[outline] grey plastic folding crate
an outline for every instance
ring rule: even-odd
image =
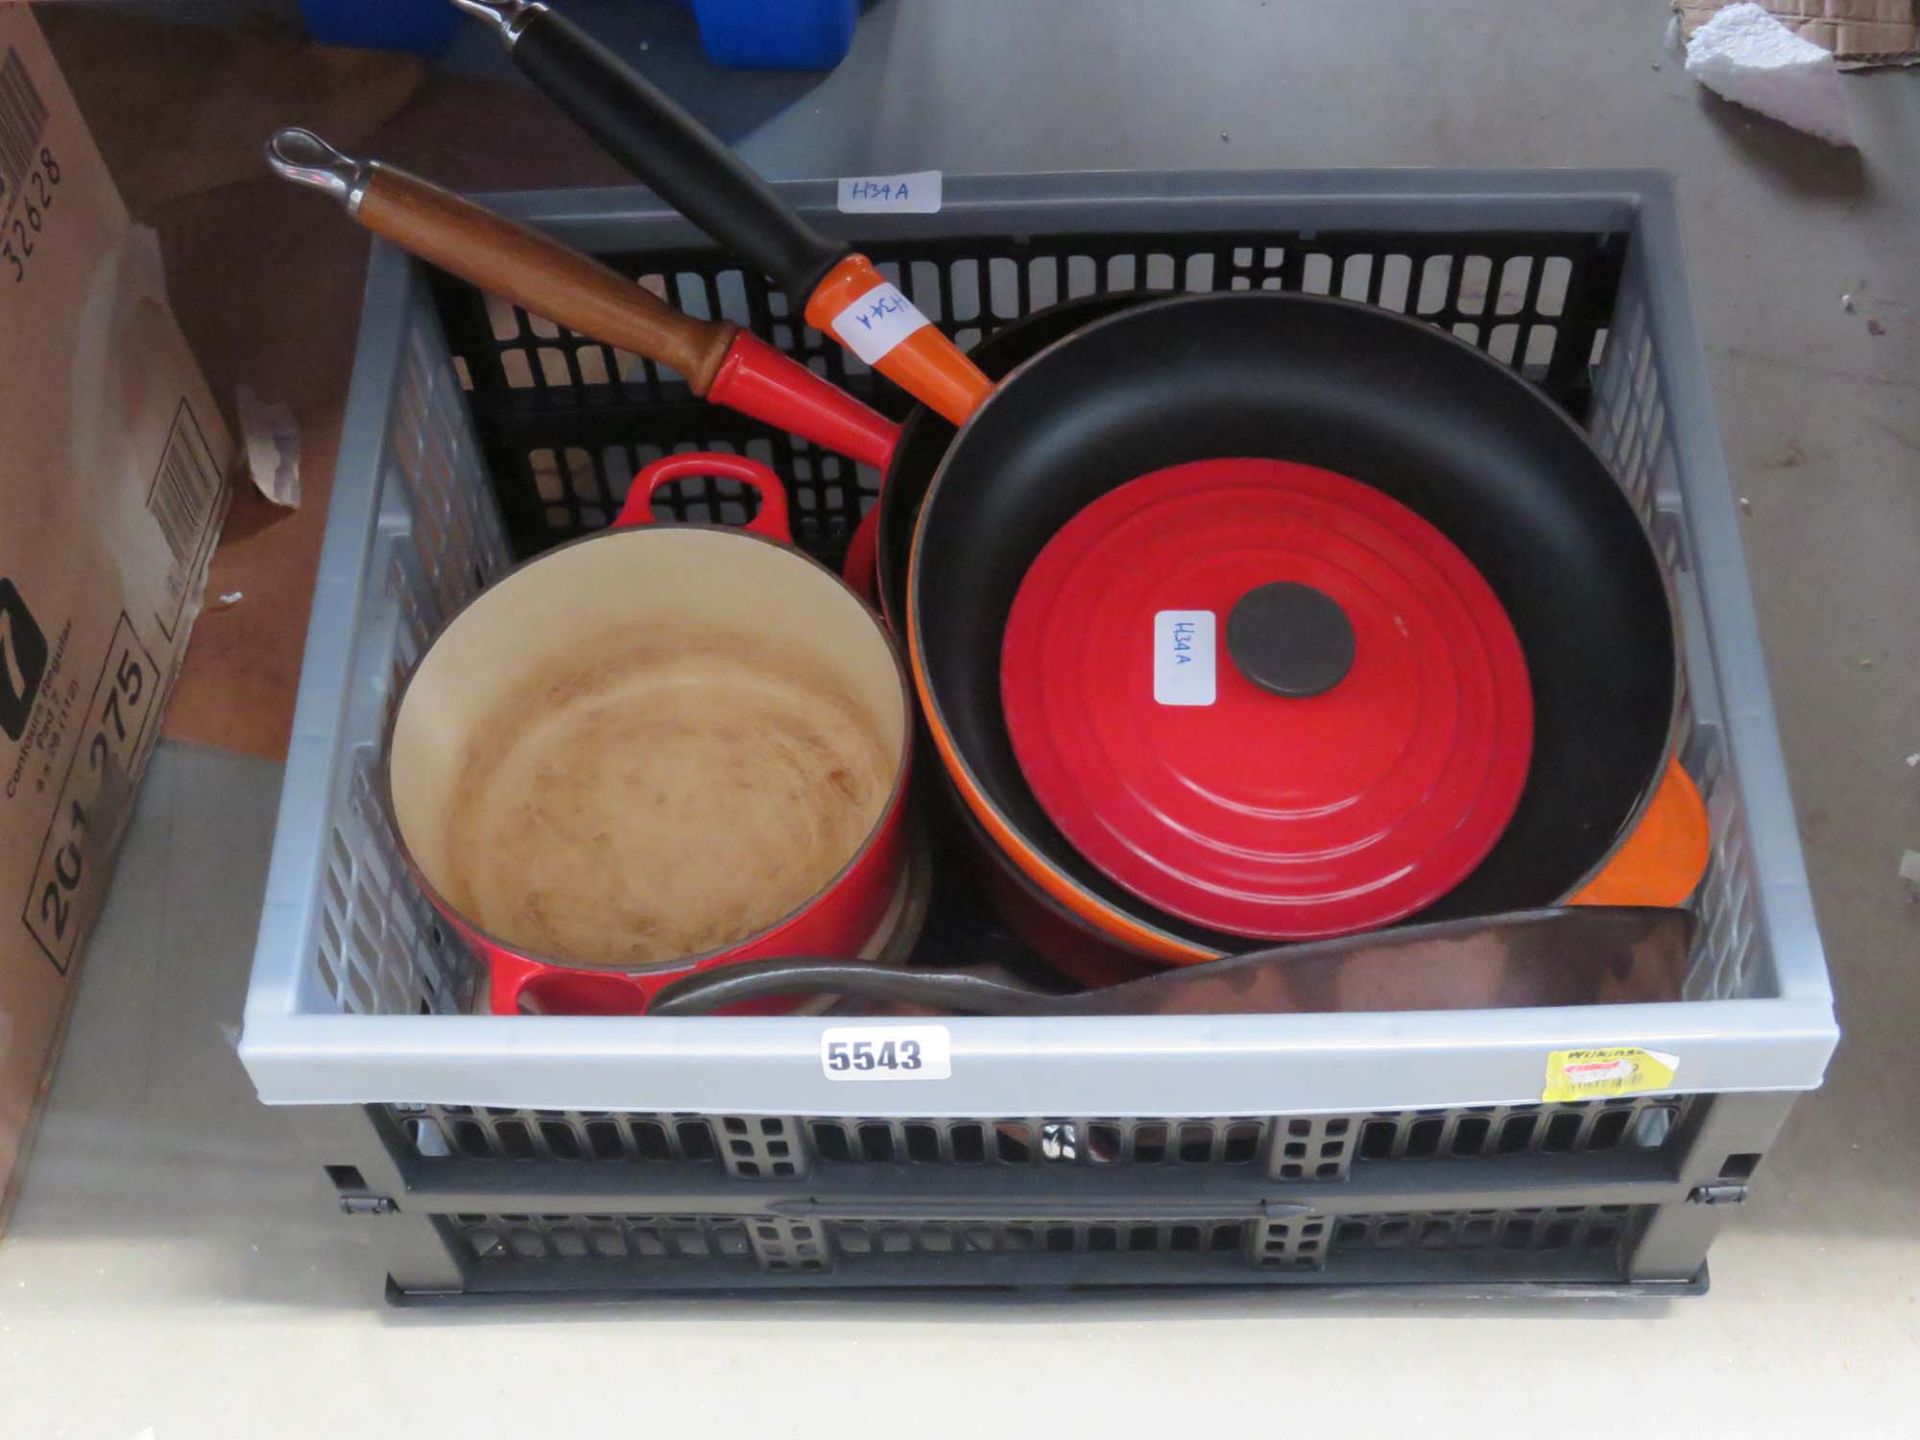
[[[670,450],[731,447],[770,461],[788,478],[800,543],[837,560],[878,477],[694,399],[672,374],[578,338],[375,244],[241,1048],[263,1101],[294,1108],[350,1213],[377,1218],[392,1294],[404,1298],[789,1288],[1272,1285],[1541,1293],[1676,1293],[1704,1285],[1706,1251],[1798,1094],[1819,1084],[1838,1033],[1773,720],[1729,484],[1686,292],[1672,191],[1657,173],[1388,171],[949,177],[938,215],[841,217],[824,181],[782,187],[822,228],[849,235],[963,344],[1053,300],[1109,289],[1286,289],[1343,295],[1427,317],[1519,368],[1588,428],[1647,522],[1675,578],[1686,642],[1682,757],[1706,796],[1715,839],[1685,1000],[1672,1003],[1407,1014],[949,1020],[951,1077],[838,1084],[821,1065],[822,1031],[849,1018],[573,1018],[474,1014],[482,975],[404,877],[373,783],[381,727],[398,684],[448,614],[517,559],[609,520],[638,466]],[[495,203],[612,262],[692,311],[736,319],[897,414],[901,401],[643,191],[502,196]],[[1555,1104],[1541,1099],[1550,1052],[1618,1044],[1678,1057],[1671,1092]],[[963,961],[1009,943],[946,864],[923,953]],[[744,518],[739,489],[708,480],[668,497],[683,517]]]

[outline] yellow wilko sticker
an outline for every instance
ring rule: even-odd
[[[1670,1088],[1680,1062],[1675,1055],[1632,1047],[1608,1047],[1550,1052],[1542,1101],[1553,1103],[1659,1091]]]

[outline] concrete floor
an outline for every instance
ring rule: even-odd
[[[1825,1089],[1803,1102],[1715,1255],[1712,1296],[1667,1307],[1321,1306],[1273,1299],[1049,1305],[685,1304],[607,1312],[394,1313],[378,1305],[376,1264],[277,1114],[258,1107],[232,1053],[278,784],[274,764],[173,744],[160,753],[88,967],[54,1097],[0,1268],[0,1434],[164,1440],[224,1436],[597,1434],[638,1419],[659,1432],[788,1433],[894,1424],[928,1436],[1067,1425],[1122,1434],[1262,1420],[1292,1428],[1533,1436],[1618,1427],[1668,1434],[1912,1434],[1920,1342],[1920,1142],[1912,1037],[1920,995],[1920,904],[1895,871],[1920,829],[1920,616],[1920,75],[1882,72],[1845,81],[1862,153],[1833,152],[1702,96],[1664,45],[1661,1],[1300,5],[1212,0],[1187,6],[971,0],[874,8],[847,64],[742,135],[746,156],[771,175],[1243,165],[1660,165],[1679,175],[1693,285],[1737,485],[1777,706],[1846,1037]]]

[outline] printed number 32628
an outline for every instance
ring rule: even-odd
[[[865,1040],[829,1041],[824,1049],[827,1069],[834,1071],[912,1071],[919,1070],[923,1064],[921,1043],[915,1039],[903,1038],[898,1040],[869,1041]]]
[[[54,203],[54,189],[61,181],[61,168],[48,148],[42,148],[33,167],[24,174],[14,215],[4,234],[0,232],[0,259],[12,264],[14,282],[24,281],[27,259],[36,249],[35,237],[42,231],[47,213]]]

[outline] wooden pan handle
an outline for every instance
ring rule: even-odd
[[[382,164],[368,165],[354,217],[369,230],[441,268],[568,329],[670,367],[684,377],[696,395],[706,395],[738,331],[732,323],[701,320],[678,311],[630,279],[527,226],[498,215],[418,177]]]

